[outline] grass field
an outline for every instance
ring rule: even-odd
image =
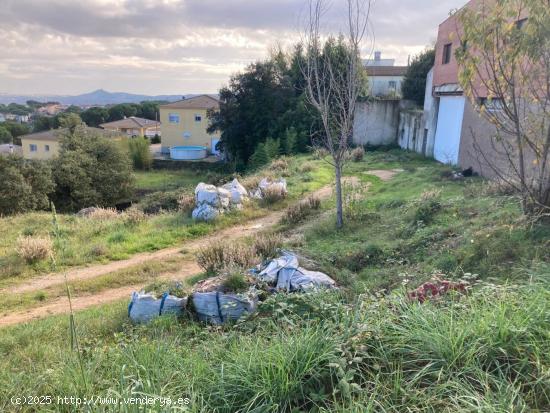
[[[335,232],[332,199],[323,203],[320,211],[299,225],[281,226],[288,247],[311,259],[344,287],[335,292],[287,296],[274,295],[261,305],[259,312],[234,326],[207,327],[189,319],[162,318],[146,326],[131,326],[126,315],[126,301],[77,313],[76,318],[79,352],[72,349],[68,316],[56,317],[0,330],[0,410],[15,411],[10,397],[23,394],[88,397],[92,396],[189,398],[190,403],[180,410],[195,412],[516,412],[550,411],[550,225],[523,220],[516,199],[502,195],[482,179],[449,180],[448,168],[401,151],[370,152],[361,163],[349,163],[345,174],[356,176],[365,187],[347,188],[346,227]],[[330,168],[306,157],[291,161],[289,178],[293,200],[330,180]],[[466,280],[473,286],[467,295],[450,295],[421,304],[407,299],[405,292],[435,276],[451,280]],[[22,411],[77,411],[75,407],[55,403],[43,406],[23,406]],[[365,171],[394,168],[404,169],[391,180],[384,182]],[[91,411],[142,412],[138,407],[125,404],[118,406],[95,406]],[[305,162],[315,165],[312,171],[309,167],[298,170]],[[158,404],[151,411],[170,411]]]

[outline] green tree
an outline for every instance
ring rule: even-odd
[[[39,132],[49,130],[53,128],[53,118],[45,116],[39,116],[34,118],[33,125],[33,132]]]
[[[249,168],[253,170],[258,169],[263,166],[267,164],[270,160],[270,158],[265,143],[261,143],[257,145],[256,149],[250,158],[249,164]]]
[[[108,121],[109,117],[109,113],[107,109],[98,107],[92,107],[82,112],[81,115],[82,120],[90,127],[99,127],[99,125]]]
[[[3,143],[10,143],[13,141],[13,137],[8,129],[2,126],[0,126],[0,144]]]
[[[402,91],[404,99],[409,99],[422,106],[424,102],[427,75],[433,66],[435,61],[435,49],[431,48],[426,50],[414,57],[406,72],[402,87]]]
[[[54,190],[54,185],[50,165],[45,162],[26,160],[19,156],[13,155],[5,157],[0,157],[0,174],[3,183],[0,187],[0,214],[5,215],[40,209],[47,209],[49,205],[49,201],[48,197]]]
[[[92,132],[80,125],[62,137],[59,156],[53,160],[53,174],[56,185],[55,200],[60,209],[65,210],[75,211],[85,207],[95,206],[112,207],[121,202],[126,201],[132,196],[134,189],[134,180],[131,163],[128,153],[121,148],[117,143]]]

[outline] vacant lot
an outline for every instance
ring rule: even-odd
[[[548,411],[550,407],[550,226],[522,219],[516,200],[478,178],[452,181],[448,168],[400,151],[368,153],[363,162],[347,164],[346,175],[357,177],[348,181],[346,192],[346,228],[335,232],[332,200],[323,201],[320,209],[295,224],[277,227],[286,241],[285,247],[308,257],[314,266],[333,276],[343,287],[337,292],[288,296],[276,294],[261,305],[259,313],[235,325],[221,328],[206,327],[194,321],[165,318],[146,326],[131,326],[126,319],[126,300],[76,313],[76,327],[79,351],[71,350],[68,317],[61,316],[0,330],[0,388],[0,408],[10,410],[9,398],[20,393],[89,396],[93,395],[189,397],[189,411],[204,412],[260,411],[265,412],[313,411],[364,412]],[[305,157],[291,161],[288,171],[293,198],[324,186],[330,177],[330,169],[320,161]],[[407,299],[406,292],[435,277],[471,284],[468,295],[450,295],[423,303]],[[71,407],[52,405],[37,409],[27,406],[25,411],[71,411]],[[149,269],[136,268],[134,273],[146,275],[164,270],[152,262]],[[393,170],[385,174],[368,174],[373,169]],[[118,407],[103,406],[104,411],[120,411]]]

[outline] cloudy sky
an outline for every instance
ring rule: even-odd
[[[0,93],[21,94],[77,94],[101,88],[111,91],[151,94],[213,93],[235,73],[252,61],[266,57],[268,49],[279,43],[286,46],[295,40],[303,19],[306,0],[0,0]],[[407,58],[435,41],[438,24],[448,16],[450,10],[461,6],[467,0],[376,0],[371,15],[376,49],[383,51],[384,57],[395,57],[398,64],[406,64]],[[330,29],[337,29],[343,9],[344,0],[332,0],[330,11],[325,15]]]

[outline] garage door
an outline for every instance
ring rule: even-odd
[[[465,98],[456,96],[440,97],[440,100],[437,127],[434,148],[434,155],[435,159],[443,163],[456,165],[458,161],[460,143],[465,103]]]

